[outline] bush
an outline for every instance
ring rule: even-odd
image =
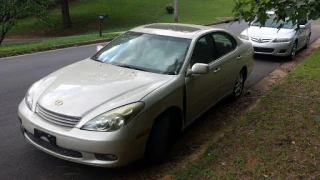
[[[166,11],[170,14],[172,14],[174,12],[174,8],[171,4],[166,6]]]

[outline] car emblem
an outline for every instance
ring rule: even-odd
[[[261,43],[264,41],[261,39],[259,39],[258,42]]]
[[[63,101],[59,100],[57,100],[56,102],[55,100],[55,105],[58,106],[59,106],[63,105]]]

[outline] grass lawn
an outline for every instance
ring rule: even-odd
[[[224,136],[213,142],[199,161],[193,163],[184,168],[174,171],[172,175],[173,179],[263,179],[267,178],[272,179],[320,179],[320,173],[319,169],[320,159],[320,65],[320,48],[315,54],[306,60],[295,69],[285,81],[263,96],[257,106],[245,114],[235,123],[225,130]]]
[[[2,44],[0,50],[0,57],[12,56],[13,55],[23,54],[41,51],[53,49],[59,48],[57,47],[61,46],[68,47],[70,44],[78,42],[83,42],[87,41],[104,39],[113,38],[119,35],[120,34],[104,34],[102,38],[97,35],[88,35],[82,36],[63,39],[59,39],[47,40],[39,42],[35,42],[15,43],[10,43]]]
[[[109,19],[104,22],[104,32],[114,32],[126,30],[136,26],[148,23],[163,22],[173,22],[173,14],[168,14],[165,10],[165,6],[169,4],[173,4],[173,0],[117,0],[74,0],[69,3],[71,17],[74,28],[71,30],[62,30],[61,25],[61,15],[59,7],[54,8],[51,10],[53,22],[53,27],[49,28],[46,24],[37,23],[35,19],[26,19],[18,21],[18,26],[15,27],[7,34],[11,37],[49,37],[84,34],[98,34],[98,26],[99,22],[98,18],[98,14],[105,13],[109,14]],[[184,0],[179,2],[179,22],[183,23],[202,24],[212,23],[217,21],[216,18],[221,17],[232,16],[231,12],[234,5],[233,0]]]

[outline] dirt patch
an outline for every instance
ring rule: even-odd
[[[258,163],[258,159],[255,157],[250,157],[252,158],[247,161],[247,162],[244,166],[249,169],[253,169]]]

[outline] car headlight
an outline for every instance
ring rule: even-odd
[[[248,36],[244,34],[240,34],[239,38],[240,36],[240,38],[245,40],[249,40],[249,36]]]
[[[96,117],[89,121],[80,128],[83,130],[95,131],[104,132],[111,132],[116,131],[123,127],[125,125],[131,120],[142,110],[144,106],[144,102],[138,102],[131,104],[120,107],[107,112]]]
[[[276,39],[272,41],[275,43],[285,42],[289,42],[293,39],[291,38],[276,38]]]
[[[25,97],[25,101],[27,106],[30,110],[32,110],[33,100],[35,92],[35,91],[39,85],[40,84],[39,80],[38,82],[34,83],[28,90]]]

